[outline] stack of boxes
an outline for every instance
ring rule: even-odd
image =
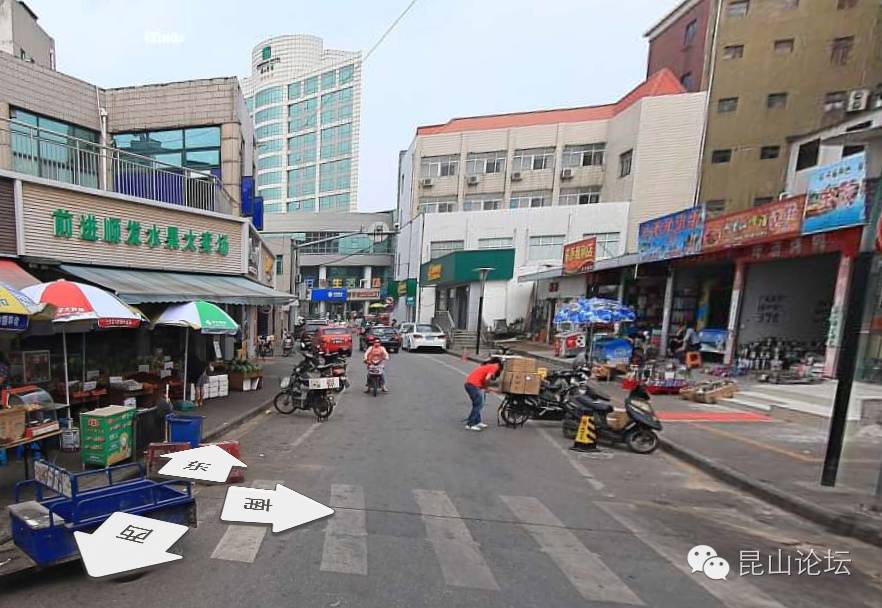
[[[541,379],[537,369],[537,363],[535,359],[524,357],[508,357],[505,359],[501,385],[502,392],[510,394],[535,395],[539,395],[541,384]]]
[[[205,389],[205,398],[209,399],[221,397],[225,397],[229,395],[229,381],[228,376],[224,374],[225,375],[215,375],[209,376],[209,382]]]

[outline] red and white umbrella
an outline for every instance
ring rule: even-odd
[[[125,303],[112,293],[90,285],[62,280],[27,287],[21,291],[36,302],[50,304],[57,309],[52,323],[95,322],[98,328],[106,329],[115,328],[138,328],[146,319],[141,312]]]

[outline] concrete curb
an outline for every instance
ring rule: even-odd
[[[852,537],[877,546],[882,547],[882,527],[870,520],[864,521],[854,514],[840,513],[778,489],[771,485],[751,478],[744,474],[668,439],[660,437],[660,447],[668,453],[677,458],[693,465],[717,479],[792,513],[821,525],[831,531],[844,536]]]
[[[242,412],[230,420],[219,425],[203,434],[203,442],[208,443],[218,438],[227,432],[239,426],[250,418],[258,414],[267,407],[271,405],[274,397],[268,398],[259,405]]]

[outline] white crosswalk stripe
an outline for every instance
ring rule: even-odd
[[[657,522],[650,521],[639,515],[633,505],[621,503],[598,503],[596,505],[624,526],[641,541],[669,562],[729,608],[783,608],[785,607],[736,573],[731,573],[724,584],[708,578],[701,572],[693,574],[686,558],[693,543],[687,539],[670,534],[659,534]]]
[[[426,531],[440,565],[445,582],[450,586],[493,590],[499,589],[493,574],[480,552],[477,544],[447,494],[441,491],[415,489],[413,493],[418,504]]]
[[[322,571],[367,575],[367,540],[365,502],[363,487],[356,485],[332,484],[330,506],[335,509],[335,514],[328,521],[325,534],[321,566]]]
[[[501,498],[547,555],[554,561],[570,582],[586,600],[637,605],[644,605],[639,597],[593,553],[587,549],[571,531],[565,528],[562,522],[542,503],[534,497],[501,496]]]
[[[223,536],[212,553],[211,558],[232,561],[251,563],[255,560],[266,533],[267,527],[258,525],[229,525]],[[255,488],[266,489],[275,489],[276,484],[284,482],[276,480],[256,480],[250,485]]]

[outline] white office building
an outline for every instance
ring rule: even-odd
[[[261,42],[252,50],[252,74],[241,82],[249,111],[254,119],[257,151],[255,183],[258,195],[264,197],[265,213],[349,212],[357,210],[358,194],[358,170],[362,68],[360,52],[325,49],[321,37],[300,34],[274,37]]]

